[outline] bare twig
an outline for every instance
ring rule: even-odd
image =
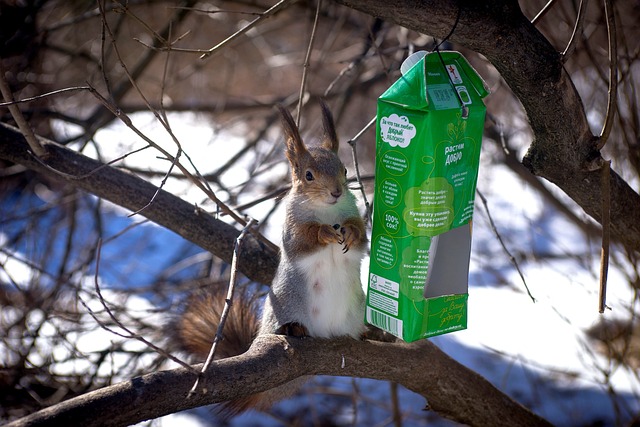
[[[236,14],[251,15],[258,16],[262,15],[262,12],[240,11],[231,10],[227,9],[206,9],[191,7],[184,7],[176,6],[172,9],[186,9],[191,11],[203,13],[212,15],[218,13]],[[214,5],[210,7],[215,7]]]
[[[307,73],[310,66],[310,58],[313,46],[315,39],[315,35],[322,2],[321,0],[318,0],[313,24],[309,42],[303,66],[303,70],[300,88],[299,95],[296,119],[296,126],[300,126],[301,113],[304,100],[304,94],[306,85],[307,77]]]
[[[164,127],[178,148],[178,153],[174,156],[147,137],[135,127],[130,119],[123,112],[101,95],[90,85],[90,92],[100,100],[106,108],[119,118],[131,129],[148,143],[163,154],[166,158],[174,164],[223,211],[228,214],[236,221],[243,226],[247,224],[242,216],[235,212],[219,199],[191,162],[199,178],[194,177],[178,160],[183,151],[180,143],[174,134],[169,124],[149,102],[142,91],[138,86],[134,75],[130,73],[120,54],[119,50],[115,41],[115,37],[108,24],[105,16],[103,13],[103,25],[112,40],[114,51],[128,78],[130,83],[142,98],[148,109]],[[260,234],[256,234],[257,238],[276,249],[276,246]],[[143,209],[149,206],[153,199]],[[166,31],[170,32],[170,28]]]
[[[126,332],[126,334],[118,332],[109,327],[97,318],[95,314],[81,298],[82,305],[87,309],[89,313],[99,325],[102,328],[121,337],[129,339],[135,339],[143,343],[158,353],[166,357],[191,371],[195,372],[197,371],[187,363],[175,357],[168,352],[157,346],[138,334],[132,331],[121,322],[118,319],[114,314],[107,303],[102,294],[99,283],[99,270],[101,255],[102,240],[99,238],[96,256],[96,266],[94,278],[94,284],[100,303],[114,323],[120,328]]]
[[[363,183],[360,175],[359,166],[356,147],[356,142],[370,127],[374,125],[376,121],[376,117],[373,117],[369,123],[359,132],[354,137],[346,142],[351,146],[354,165],[357,181],[359,185],[364,204],[365,204],[365,218],[368,224],[372,222],[370,204],[368,201]]]
[[[201,377],[207,370],[214,358],[218,343],[222,340],[224,327],[232,305],[234,292],[237,279],[237,264],[242,247],[242,241],[249,230],[256,222],[252,217],[241,232],[235,242],[231,266],[231,273],[225,303],[214,339],[210,350],[206,360],[196,380],[187,397],[191,397],[196,391]]]
[[[108,75],[106,71],[107,57],[106,34],[106,26],[104,23],[101,27],[101,37],[100,62],[99,64],[104,85],[109,97],[113,100],[112,94],[112,90],[110,80]],[[99,8],[99,12],[102,18],[103,22],[105,21],[105,0],[99,0],[98,3]]]
[[[76,91],[89,90],[89,86],[78,86],[74,87],[63,88],[42,94],[30,97],[17,100],[13,100],[9,102],[4,102],[0,103],[0,107],[7,107],[16,104],[29,102],[56,95],[63,93]]]
[[[157,110],[153,108],[147,98],[138,85],[135,76],[129,70],[122,57],[119,50],[114,33],[107,21],[103,3],[99,3],[100,9],[102,13],[103,45],[104,47],[105,29],[111,40],[111,45],[121,66],[125,72],[131,86],[135,89],[142,99],[149,111],[151,111],[167,131],[179,149],[175,157],[176,162],[182,153],[181,145],[173,133],[165,117],[161,116]],[[143,27],[147,29],[159,40],[165,44],[169,44],[166,40],[143,23]],[[171,33],[172,24],[169,23],[167,31],[169,38]],[[162,108],[162,96],[164,89],[164,75],[163,78],[163,85],[161,95],[161,100],[160,104]],[[162,152],[159,148],[158,145],[153,143],[152,146]],[[107,75],[103,72],[104,79],[107,84]],[[140,21],[135,15],[130,14],[135,20]],[[174,161],[172,157],[172,168]],[[129,13],[127,9],[123,9]],[[166,70],[166,62],[165,64],[165,72]],[[166,156],[167,153],[163,152]]]
[[[112,46],[117,58],[125,73],[131,85],[140,96],[147,107],[154,115],[167,131],[172,138],[174,142],[178,147],[178,154],[175,156],[179,158],[182,151],[181,145],[173,133],[167,121],[160,114],[157,109],[153,108],[142,90],[138,86],[135,76],[130,72],[121,55],[116,40],[115,36],[108,23],[105,14],[102,18],[103,28],[107,31],[112,42]],[[168,32],[170,35],[171,29],[171,24],[169,24]],[[157,148],[158,148],[157,144],[152,144]],[[156,38],[161,38],[158,34]]]
[[[148,44],[138,38],[133,38],[133,40],[144,46],[144,47],[158,51],[180,51],[180,49],[173,46],[173,45],[189,35],[190,35],[191,31],[190,30],[177,37],[172,43],[167,43],[167,47],[159,47]]]
[[[151,221],[148,219],[144,219],[140,221],[132,223],[123,228],[119,231],[102,240],[103,244],[107,243],[107,244],[117,239],[121,236],[133,229],[142,225],[149,223]]]
[[[398,393],[398,383],[391,381],[389,383],[390,388],[391,406],[393,422],[394,427],[402,427],[402,416]]]
[[[277,188],[271,191],[256,199],[250,201],[242,205],[234,207],[239,211],[244,211],[252,207],[271,199],[278,198],[283,196],[290,190],[291,186],[289,183],[289,185],[285,185]]]
[[[582,33],[583,25],[587,7],[588,0],[581,0],[578,10],[578,14],[576,20],[573,32],[569,41],[562,55],[562,58],[565,63],[568,58],[573,52],[576,46],[579,37],[576,36]]]
[[[242,28],[221,42],[209,49],[203,54],[200,57],[200,60],[208,57],[228,44],[234,40],[239,36],[247,32],[261,21],[273,15],[286,7],[292,0],[281,0],[273,6],[264,12],[258,17]]]
[[[130,9],[127,4],[123,4],[117,1],[115,3],[119,5],[121,9],[115,9],[115,13],[123,13],[129,16],[135,21],[163,45],[168,45],[168,39],[170,39],[170,34],[167,40],[157,32],[144,20],[140,18],[134,13]],[[172,21],[169,21],[168,24],[169,30],[172,25]]]
[[[161,190],[163,188],[173,169],[176,165],[183,151],[181,145],[171,130],[167,116],[164,109],[164,98],[166,78],[171,50],[168,50],[165,61],[161,85],[160,102],[160,113],[156,113],[156,118],[161,112],[162,118],[161,122],[172,137],[178,148],[178,152],[175,157],[171,162],[171,166],[169,167],[156,191],[150,200],[145,206],[129,215],[130,217],[135,215],[151,205]],[[143,99],[147,102],[148,108],[152,109],[155,113],[155,109],[153,109],[143,96]],[[171,27],[170,25],[169,34],[169,39],[171,39]],[[138,89],[136,85],[132,81],[132,85]]]
[[[105,70],[106,58],[109,56],[103,39],[102,44],[102,62],[101,66],[104,80],[109,94],[109,99],[118,103],[131,87],[129,80],[129,76],[125,79],[117,84],[112,88]],[[108,110],[100,107],[94,110],[85,121],[88,125],[85,133],[71,140],[79,139],[88,140],[96,131],[107,123],[112,120]],[[138,58],[137,62],[130,71],[130,73],[134,80],[140,77],[147,69],[154,59],[157,53],[154,49],[150,49]],[[188,14],[188,10],[176,10],[176,12],[168,21],[169,23],[158,33],[160,38],[154,38],[154,45],[159,44],[158,40],[166,40],[169,32],[170,25],[176,25],[184,20]],[[98,12],[104,22],[106,22],[106,13],[117,8],[108,8],[102,0],[98,2]],[[124,19],[127,15],[120,12],[118,26],[121,25]],[[184,3],[188,6],[195,2],[195,0],[185,0]],[[104,33],[102,37],[106,40],[106,34],[104,26],[103,28]],[[115,39],[113,39],[112,47],[115,45]]]
[[[610,235],[610,168],[611,160],[603,161],[602,170],[602,230],[601,263],[600,268],[599,295],[599,313],[603,313],[606,307],[606,292],[608,271],[609,259]]]
[[[130,83],[140,95],[148,109],[165,128],[178,148],[178,153],[174,156],[147,137],[134,127],[132,121],[119,109],[105,98],[99,94],[97,90],[90,85],[90,92],[100,100],[105,107],[124,122],[124,124],[135,132],[149,144],[162,153],[172,164],[169,174],[174,165],[206,194],[214,203],[240,223],[245,226],[244,219],[229,208],[221,201],[217,197],[205,180],[197,179],[179,162],[179,158],[183,151],[180,143],[173,133],[169,124],[150,103],[138,86],[134,75],[130,73],[120,54],[119,50],[115,41],[115,37],[108,24],[104,12],[103,5],[99,3],[103,16],[103,27],[108,33],[113,43],[114,51],[128,78]],[[157,194],[157,191],[151,201],[141,209],[147,208],[151,203]],[[138,214],[141,210],[134,212]],[[166,32],[170,32],[170,27]]]
[[[523,166],[517,153],[510,143],[510,135],[505,135],[504,128],[504,124],[492,114],[487,114],[487,118],[495,125],[485,127],[485,136],[488,136],[488,141],[494,141],[504,154],[503,163],[522,180],[533,187],[545,200],[545,203],[550,203],[569,220],[590,236],[596,236],[600,234],[600,229],[591,222],[587,221],[579,216],[552,192],[548,187],[544,185],[540,178],[532,174]]]
[[[182,153],[182,150],[179,146],[178,150],[178,154],[171,160],[171,165],[167,171],[164,175],[162,180],[160,184],[151,198],[146,205],[135,211],[129,214],[128,217],[131,217],[137,215],[152,204],[160,192],[163,188],[171,174],[172,171],[178,162],[179,158]]]
[[[18,107],[13,102],[13,95],[5,79],[5,71],[1,60],[0,62],[0,92],[2,95],[12,116],[30,147],[37,157],[42,158],[46,158],[48,154],[47,151],[44,147],[38,140]]]
[[[144,134],[134,125],[130,118],[115,106],[113,105],[94,88],[91,86],[91,92],[97,99],[129,128],[137,134],[141,138],[150,145],[162,153],[165,158],[173,162],[175,157]],[[231,210],[228,206],[218,199],[216,195],[200,180],[195,177],[178,161],[175,164],[187,178],[188,178],[210,198],[215,203],[219,206],[221,210],[230,215],[237,221],[244,225],[246,224],[245,220],[239,215]]]
[[[513,255],[511,254],[497,229],[489,210],[488,207],[487,201],[483,194],[477,188],[476,191],[481,200],[486,213],[490,223],[491,228],[498,240],[503,250],[509,259],[511,263],[517,271],[523,283],[525,288],[528,295],[535,304],[536,300],[531,293],[529,289],[523,274],[517,261]]]
[[[241,225],[246,226],[246,220],[226,204],[219,199],[204,180],[195,176],[189,171],[179,161],[175,161],[175,165],[183,174],[212,200],[221,211],[230,216]],[[97,98],[118,118],[141,138],[150,145],[159,150],[169,161],[174,161],[174,157],[135,127],[129,117],[116,107],[114,106],[95,89],[91,86],[91,93]],[[252,230],[256,238],[273,250],[278,252],[278,247],[259,232]]]
[[[372,25],[368,29],[366,36],[363,40],[364,45],[359,55],[354,58],[347,66],[343,68],[333,80],[328,85],[324,92],[324,97],[328,97],[340,80],[346,76],[352,75],[351,81],[356,80],[364,61],[368,56],[371,50],[378,57],[380,61],[385,74],[387,69],[384,59],[381,54],[376,43],[376,37],[377,35],[383,27],[383,21],[377,18]]]
[[[268,116],[264,125],[243,147],[232,156],[230,158],[227,162],[219,167],[209,175],[217,178],[233,166],[243,156],[244,156],[256,147],[259,142],[264,139],[269,129],[276,120],[278,115],[275,111]],[[225,105],[225,110],[228,110]]]
[[[535,23],[545,15],[551,8],[554,4],[555,4],[556,0],[549,0],[548,2],[540,11],[531,21],[531,23],[535,25]]]
[[[602,149],[606,143],[610,133],[615,115],[617,102],[618,70],[617,47],[617,40],[615,19],[611,0],[604,0],[605,14],[607,25],[609,61],[609,83],[607,109],[603,126],[598,142],[597,149]]]

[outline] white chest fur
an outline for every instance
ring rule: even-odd
[[[328,337],[346,335],[358,338],[363,331],[364,295],[360,281],[360,266],[363,255],[362,251],[353,248],[344,254],[342,245],[336,244],[331,244],[311,254],[300,258],[295,261],[297,269],[306,277],[307,294],[310,298],[306,326],[311,336],[320,337]]]

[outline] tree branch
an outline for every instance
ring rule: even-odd
[[[44,163],[33,155],[18,129],[0,123],[0,158],[17,163],[51,178],[64,181],[74,186],[132,211],[136,211],[148,204],[158,190],[156,186],[133,175],[84,156],[51,141],[39,138],[40,143],[46,148],[49,155]],[[181,199],[161,189],[152,203],[141,212],[143,216],[174,232],[227,262],[231,263],[234,243],[240,232],[232,226],[213,217]],[[278,263],[278,253],[249,236],[243,244],[243,252],[238,264],[240,271],[252,280],[262,283],[270,283]]]
[[[9,112],[20,129],[25,139],[35,154],[36,155],[41,158],[46,158],[47,154],[46,150],[42,146],[36,138],[31,128],[27,122],[18,106],[14,102],[13,95],[10,88],[5,79],[5,71],[0,60],[0,93],[6,102]]]
[[[336,340],[298,339],[272,335],[257,338],[250,349],[242,355],[213,362],[201,379],[202,391],[187,399],[187,395],[195,378],[193,373],[183,368],[153,373],[98,390],[42,410],[7,425],[11,427],[71,425],[96,426],[118,426],[131,424],[196,407],[223,401],[269,389],[304,375],[335,375],[392,380],[425,397],[431,410],[460,423],[482,426],[544,426],[550,424],[502,393],[482,377],[450,358],[427,339],[410,344],[402,343],[363,342],[345,338]]]

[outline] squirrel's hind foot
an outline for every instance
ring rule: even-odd
[[[307,328],[303,325],[297,322],[291,322],[283,325],[278,328],[275,332],[275,334],[280,335],[292,336],[294,337],[301,338],[309,336]]]

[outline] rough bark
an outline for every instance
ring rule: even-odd
[[[482,377],[450,358],[429,341],[421,341],[411,344],[355,341],[351,339],[327,340],[285,338],[281,336],[269,335],[257,338],[248,352],[240,356],[214,362],[200,381],[201,389],[190,398],[186,397],[195,380],[195,375],[184,368],[153,373],[86,394],[42,410],[7,425],[11,427],[77,425],[90,426],[119,426],[135,423],[198,406],[224,401],[237,396],[265,390],[303,375],[337,375],[392,380],[425,397],[429,408],[444,416],[461,423],[480,426],[542,426],[551,425],[502,393]]]
[[[582,102],[569,76],[563,67],[560,54],[523,14],[515,0],[481,2],[469,0],[337,0],[337,2],[361,11],[419,32],[442,38],[449,34],[460,10],[460,18],[450,40],[482,54],[494,65],[525,109],[534,137],[522,163],[533,173],[548,180],[559,187],[596,221],[601,222],[602,190],[600,166],[602,158],[596,147],[597,138],[590,131]],[[632,250],[640,250],[640,197],[613,169],[610,174],[611,184],[611,229],[616,239]]]
[[[17,129],[0,123],[0,158],[16,163],[55,179],[64,181],[74,186],[132,211],[136,211],[146,206],[152,199],[157,190],[156,186],[123,170],[108,166],[48,140],[40,139],[50,155],[45,160],[41,161],[32,155],[24,138]],[[217,219],[180,198],[161,189],[153,202],[139,213],[154,222],[169,229],[227,262],[231,262],[234,243],[240,232],[231,225]],[[270,283],[278,263],[278,254],[252,236],[243,241],[243,248],[238,265],[241,272],[254,281],[264,283]]]

